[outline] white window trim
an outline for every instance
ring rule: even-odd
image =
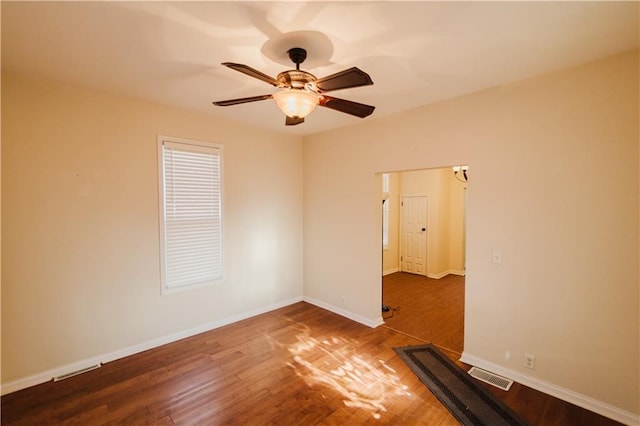
[[[175,293],[197,288],[223,283],[226,277],[224,249],[224,156],[223,145],[214,143],[162,135],[157,135],[158,162],[158,174],[159,216],[160,250],[160,264],[161,290],[163,295]],[[213,149],[218,151],[220,162],[219,168],[220,178],[220,205],[221,239],[220,243],[221,247],[221,279],[207,281],[176,287],[168,287],[166,283],[166,267],[165,220],[165,196],[164,185],[165,181],[164,172],[164,143],[188,145],[192,147],[201,147],[206,149],[207,151]]]

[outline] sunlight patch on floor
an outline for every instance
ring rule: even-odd
[[[292,356],[292,361],[287,364],[310,386],[321,384],[328,386],[343,395],[345,406],[364,409],[369,411],[375,419],[380,419],[381,413],[386,412],[385,402],[388,398],[398,396],[410,396],[407,386],[402,384],[394,369],[387,365],[383,360],[367,359],[366,355],[358,353],[357,343],[340,337],[314,338],[306,326],[298,324],[304,328],[296,337],[297,342],[285,346]]]

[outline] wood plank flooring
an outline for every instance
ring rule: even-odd
[[[101,368],[58,382],[49,382],[1,397],[1,419],[3,425],[38,425],[61,424],[100,425],[124,424],[129,425],[217,425],[221,424],[266,425],[336,425],[397,424],[446,426],[458,423],[392,350],[394,346],[421,344],[419,340],[384,327],[370,328],[309,304],[302,302],[269,313],[105,364]],[[509,393],[490,389],[533,425],[611,425],[616,423],[524,387],[515,385]],[[447,350],[448,355],[455,360],[458,355]]]
[[[463,350],[464,324],[464,296],[465,276],[448,275],[440,279],[433,279],[418,275],[399,272],[383,276],[383,304],[399,309],[383,314],[386,326],[409,334],[442,347],[450,349],[461,354]]]

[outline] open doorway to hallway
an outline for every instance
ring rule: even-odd
[[[455,171],[450,167],[383,174],[382,202],[383,231],[382,270],[382,294],[383,316],[386,326],[459,353],[463,351],[464,323],[465,249],[466,237],[465,233],[467,168]]]
[[[464,295],[465,277],[451,274],[439,279],[435,279],[404,272],[397,272],[383,277],[383,304],[390,307],[389,312],[383,312],[383,316],[386,326],[461,354],[463,349],[464,331]]]

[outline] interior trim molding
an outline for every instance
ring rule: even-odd
[[[400,271],[400,269],[396,267],[397,268],[391,268],[387,270],[383,271],[383,274],[381,275],[385,276],[390,274],[395,273]]]
[[[492,372],[539,391],[599,414],[627,425],[640,425],[640,415],[623,409],[551,383],[539,379],[501,366],[464,351],[460,359],[464,363]]]
[[[179,332],[118,350],[47,370],[36,374],[0,385],[0,395],[4,395],[33,386],[50,381],[57,377],[92,366],[100,365],[144,351],[151,349],[224,326],[287,306],[303,301],[303,296],[297,296],[235,315],[201,325]]]
[[[465,271],[449,270],[438,274],[433,274],[427,273],[427,277],[430,278],[435,279],[439,279],[444,277],[449,274],[461,276],[465,276]]]
[[[307,296],[303,296],[303,301],[304,301],[347,318],[372,328],[375,328],[379,326],[385,324],[382,316],[375,318],[367,318],[343,309],[335,306]]]

